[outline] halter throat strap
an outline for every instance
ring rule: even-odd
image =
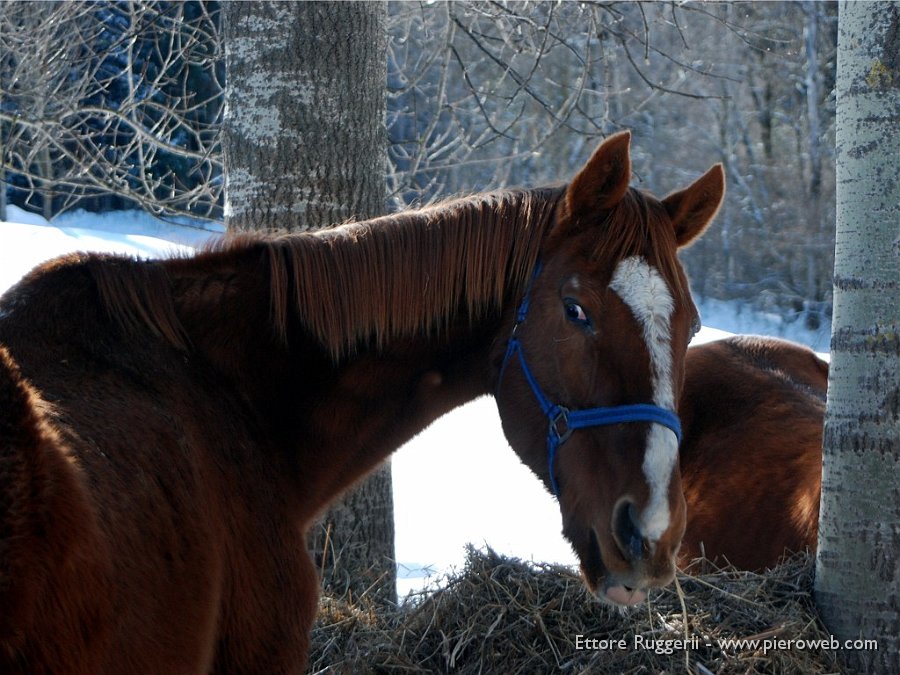
[[[675,412],[655,405],[646,403],[571,410],[564,406],[553,403],[544,393],[527,363],[522,345],[517,335],[518,328],[527,318],[533,285],[543,266],[539,260],[518,310],[516,322],[507,345],[498,380],[498,388],[513,356],[517,356],[520,367],[538,404],[548,421],[547,452],[548,470],[553,493],[559,500],[560,494],[554,471],[555,458],[558,448],[569,439],[574,431],[585,428],[635,422],[660,424],[674,432],[680,445],[682,437],[680,419]]]

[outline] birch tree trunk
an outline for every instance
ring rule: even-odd
[[[225,219],[228,230],[303,230],[321,228],[353,218],[364,219],[382,214],[385,203],[386,135],[384,123],[387,52],[386,6],[380,2],[264,2],[223,2],[227,77],[223,140],[225,159]],[[391,475],[388,463],[328,513],[311,534],[311,546],[327,587],[336,592],[395,600],[394,528]]]
[[[900,4],[889,2],[845,2],[840,4],[837,88],[837,203],[832,350],[824,440],[824,466],[815,588],[816,600],[827,627],[839,640],[877,639],[878,649],[841,651],[853,672],[900,672],[900,471],[900,197]]]

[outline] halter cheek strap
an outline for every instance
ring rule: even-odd
[[[513,356],[517,356],[522,371],[542,411],[548,420],[547,452],[549,477],[554,495],[559,499],[559,489],[555,476],[554,465],[557,449],[569,439],[574,431],[585,428],[633,422],[656,423],[674,431],[680,445],[682,435],[680,421],[676,413],[652,404],[637,404],[572,410],[552,402],[547,398],[527,364],[521,342],[517,336],[518,327],[525,321],[530,306],[531,290],[542,266],[539,260],[536,266],[528,287],[518,310],[516,322],[508,343],[498,380],[499,385]]]

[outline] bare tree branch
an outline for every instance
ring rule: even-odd
[[[221,172],[219,125],[221,110],[221,51],[218,41],[218,18],[202,3],[127,2],[119,3],[25,2],[14,0],[0,4],[0,27],[6,56],[0,65],[0,130],[2,134],[2,173],[17,191],[25,193],[25,202],[41,206],[47,217],[101,195],[115,195],[158,214],[184,213],[203,218],[220,218]],[[194,91],[188,82],[206,81],[206,91]]]

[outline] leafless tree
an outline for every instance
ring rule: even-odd
[[[696,174],[709,157],[718,155],[728,169],[729,195],[716,228],[684,256],[700,295],[748,301],[774,311],[819,320],[829,311],[834,217],[834,88],[836,9],[831,3],[519,2],[471,0],[450,3],[400,2],[390,4],[387,124],[389,139],[388,192],[392,209],[445,195],[509,184],[543,184],[564,178],[600,137],[625,126],[636,133],[635,177],[654,185],[678,184]],[[121,3],[37,3],[13,1],[0,4],[4,50],[0,59],[0,175],[48,215],[100,194],[122,195],[152,211],[221,218],[221,36],[213,2],[168,3],[134,0]]]
[[[712,65],[681,64],[671,51],[654,46],[651,24],[662,22],[670,30],[680,31],[677,16],[685,11],[667,3],[660,8],[651,3],[458,2],[454,3],[398,3],[392,4],[388,126],[391,134],[391,193],[401,202],[509,182],[518,178],[509,171],[514,164],[532,182],[555,180],[563,169],[580,161],[587,145],[622,126],[621,71],[624,66],[638,82],[636,104],[643,107],[650,99],[666,93],[694,98],[714,97],[691,86],[683,74],[649,75],[643,61],[664,61],[703,79],[717,79]]]
[[[3,37],[3,55],[0,59],[0,139],[3,173],[25,195],[27,203],[41,208],[47,217],[91,197],[116,194],[154,213],[186,212],[199,217],[220,218],[221,167],[219,146],[221,95],[217,18],[206,11],[207,3],[124,2],[120,3],[33,2],[17,0],[0,4],[0,33]],[[171,168],[176,162],[184,166],[180,173]]]

